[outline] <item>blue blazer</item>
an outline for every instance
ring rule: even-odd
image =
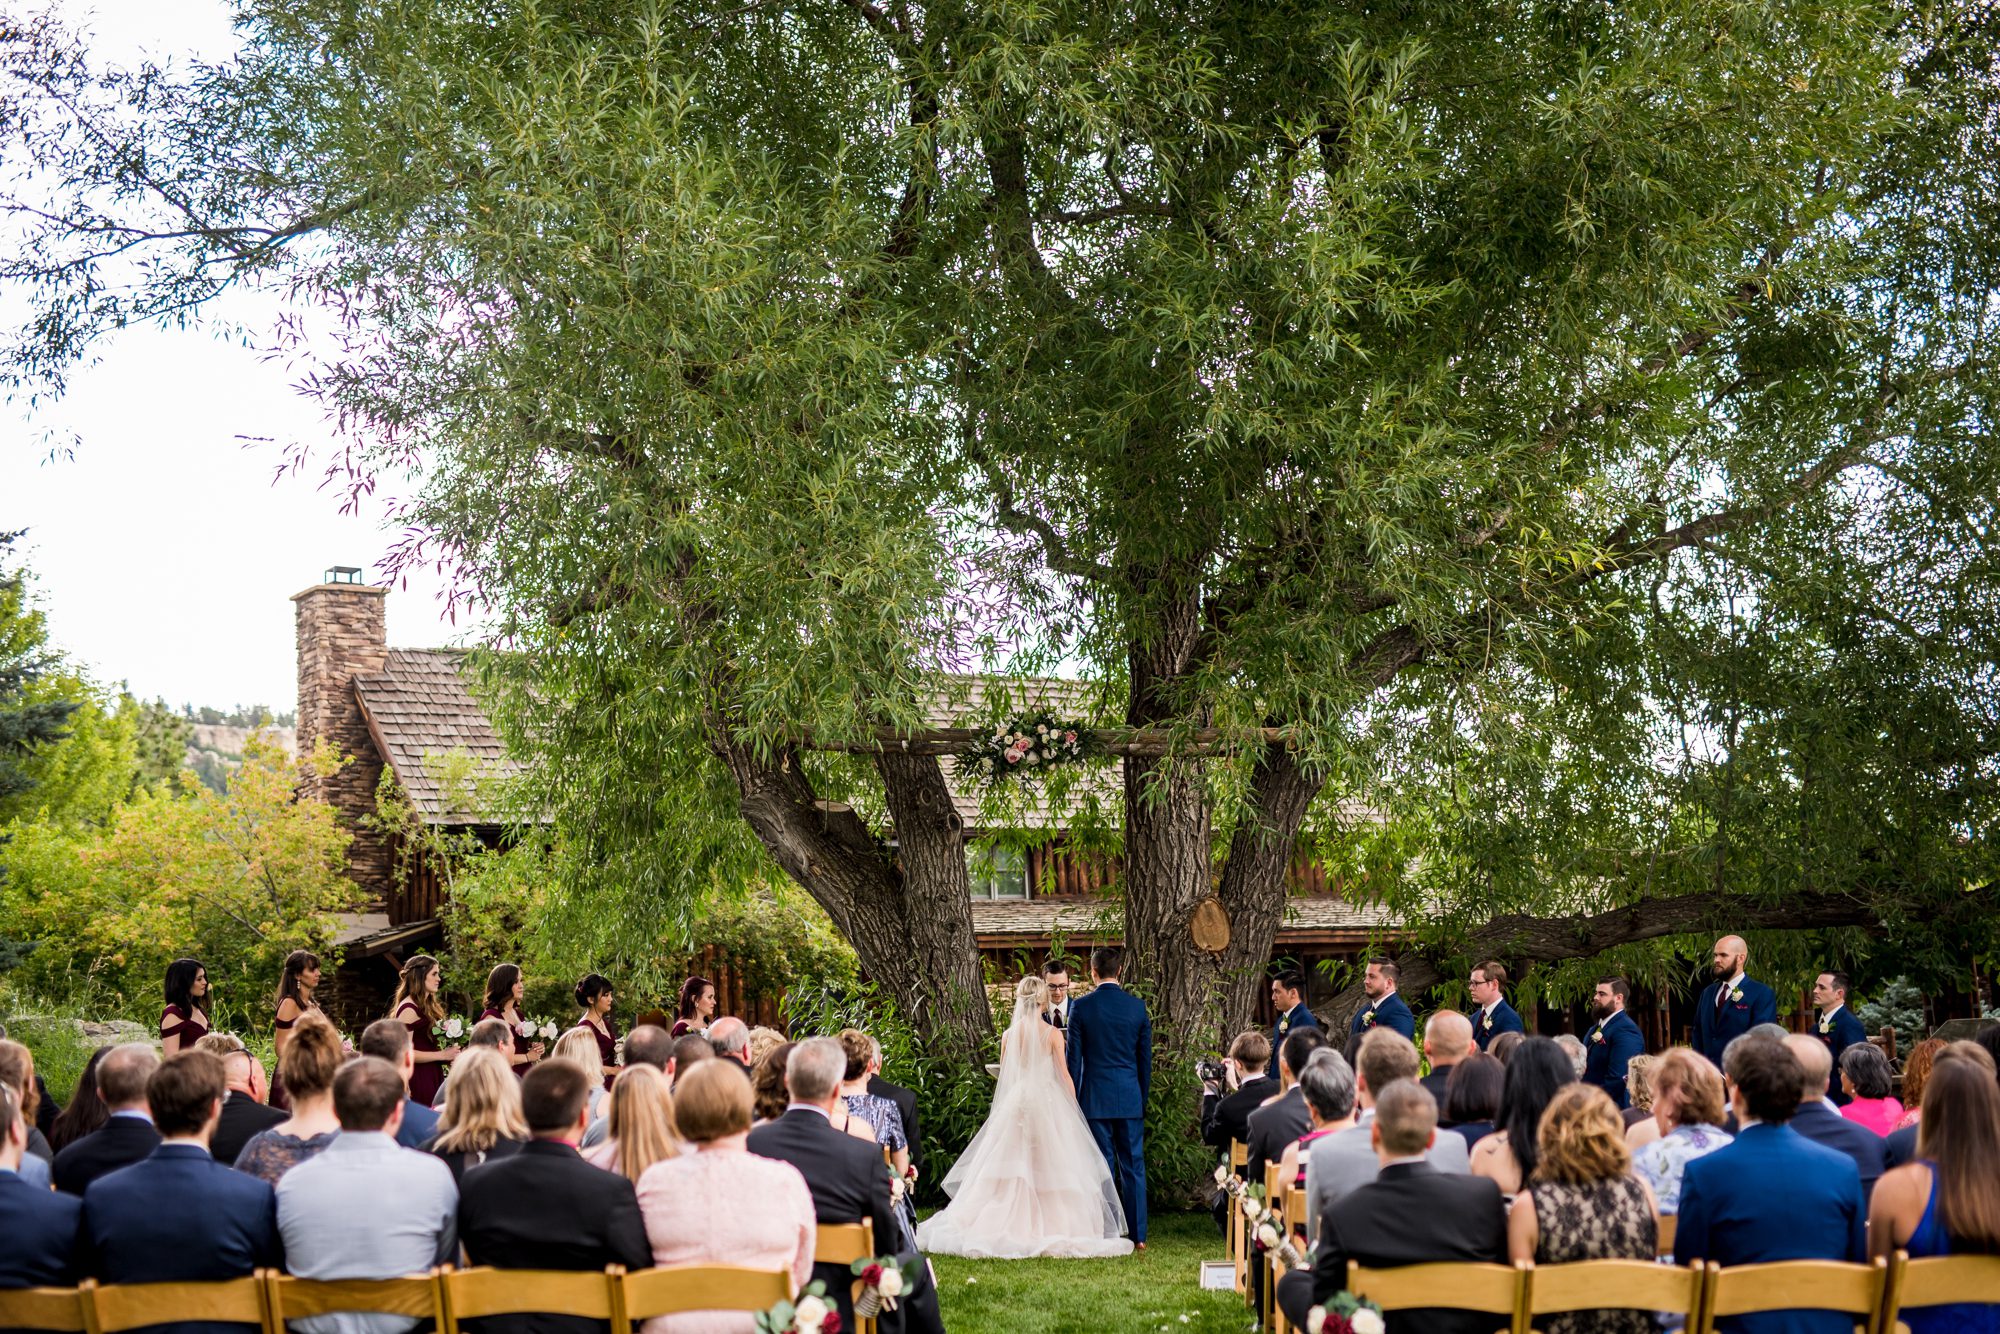
[[[1601,1021],[1584,1035],[1587,1060],[1582,1082],[1602,1088],[1622,1111],[1630,1105],[1627,1083],[1628,1068],[1631,1058],[1643,1053],[1644,1042],[1641,1030],[1628,1014],[1620,1010],[1608,1019]]]
[[[1747,1032],[1758,1023],[1776,1023],[1776,997],[1771,988],[1746,976],[1740,986],[1741,1000],[1723,1000],[1721,1010],[1717,1010],[1717,995],[1723,984],[1716,980],[1703,990],[1697,1001],[1694,1018],[1694,1047],[1721,1069],[1723,1051],[1729,1041]]]
[[[0,1236],[8,1240],[0,1249],[0,1290],[40,1286],[72,1286],[81,1275],[77,1256],[82,1200],[32,1185],[15,1172],[0,1171]]]
[[[1833,1061],[1833,1070],[1828,1094],[1837,1105],[1844,1105],[1850,1100],[1842,1090],[1840,1075],[1840,1058],[1847,1048],[1867,1041],[1866,1028],[1848,1005],[1844,1005],[1833,1015],[1830,1031],[1820,1033],[1821,1040],[1827,1045]]]
[[[1834,1112],[1816,1100],[1802,1104],[1790,1125],[1795,1132],[1813,1142],[1843,1153],[1854,1162],[1860,1177],[1864,1198],[1870,1197],[1875,1183],[1886,1169],[1887,1140],[1873,1131]]]
[[[436,1135],[439,1116],[438,1112],[406,1097],[402,1122],[396,1137],[396,1142],[400,1147],[420,1150]]]
[[[1067,1035],[1067,1062],[1084,1116],[1091,1120],[1143,1119],[1150,1087],[1152,1048],[1150,1019],[1144,1002],[1117,984],[1103,984],[1071,1002]]]
[[[1272,1037],[1272,1050],[1266,1074],[1271,1078],[1278,1078],[1279,1049],[1284,1039],[1291,1030],[1299,1028],[1321,1028],[1317,1018],[1305,1003],[1303,1001],[1282,1016],[1274,1026]]]
[[[1350,1024],[1349,1049],[1353,1049],[1370,1028],[1377,1027],[1391,1028],[1415,1042],[1415,1023],[1413,1013],[1397,993],[1392,993],[1380,1001],[1357,1012]]]
[[[100,1178],[87,1188],[83,1201],[83,1227],[95,1275],[106,1284],[220,1280],[247,1276],[258,1267],[274,1267],[282,1263],[273,1189],[265,1181],[218,1163],[198,1144],[163,1144],[148,1158]],[[211,1322],[178,1322],[149,1327],[156,1334],[243,1334],[244,1326]]]
[[[1496,1003],[1490,1016],[1482,1015],[1477,1010],[1473,1010],[1474,1036],[1479,1051],[1486,1051],[1494,1039],[1506,1032],[1525,1033],[1525,1027],[1519,1013],[1503,998]]]
[[[1854,1162],[1843,1154],[1810,1141],[1786,1125],[1746,1126],[1731,1144],[1684,1164],[1674,1256],[1678,1266],[1695,1259],[1714,1260],[1726,1266],[1796,1259],[1866,1262],[1866,1205]],[[1722,1319],[1718,1328],[1726,1334],[1852,1334],[1853,1318],[1835,1313],[1795,1310]]]

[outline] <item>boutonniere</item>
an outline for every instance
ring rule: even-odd
[[[1593,1030],[1591,1037],[1592,1041],[1599,1044],[1603,1043],[1604,1039],[1602,1027],[1601,1026]]]
[[[1490,1032],[1493,1026],[1493,1022],[1490,1012],[1482,1017],[1482,1027]]]
[[[1287,1034],[1290,1026],[1289,1016],[1282,1017],[1278,1025],[1278,1031],[1281,1036]]]
[[[1371,1009],[1363,1013],[1362,1022],[1364,1028],[1371,1027],[1376,1023],[1376,1014],[1375,1010]]]
[[[1818,1031],[1822,1036],[1829,1035],[1833,1029],[1833,1022],[1831,1016],[1827,1016],[1820,1019],[1818,1023]]]
[[[1739,987],[1735,987],[1729,993],[1729,999],[1735,1003],[1741,1003],[1743,999],[1743,990]]]

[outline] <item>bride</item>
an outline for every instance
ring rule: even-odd
[[[1081,1112],[1064,1055],[1064,1032],[1043,1021],[1049,1005],[1044,979],[1031,975],[1018,983],[1013,1018],[1003,1038],[1000,1071],[989,1117],[942,1183],[952,1203],[919,1225],[917,1239],[921,1251],[976,1258],[1103,1257],[1126,1255],[1133,1251],[1111,1173]]]

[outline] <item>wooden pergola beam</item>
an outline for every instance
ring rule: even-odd
[[[1082,731],[1095,739],[1102,753],[1120,757],[1130,757],[1229,753],[1276,744],[1292,745],[1289,728],[1257,728],[1139,729],[1127,728],[1090,728]],[[928,728],[905,731],[883,726],[869,735],[850,738],[818,738],[808,734],[796,743],[806,749],[859,754],[896,753],[936,756],[967,754],[990,740],[992,733],[985,728]]]

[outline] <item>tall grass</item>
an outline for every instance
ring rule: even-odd
[[[35,1067],[54,1099],[67,1103],[87,1062],[98,1043],[83,1036],[77,1021],[101,1021],[126,1017],[90,1011],[72,1001],[56,1000],[29,995],[0,983],[0,1027],[6,1028],[7,1036],[28,1046],[35,1058]]]

